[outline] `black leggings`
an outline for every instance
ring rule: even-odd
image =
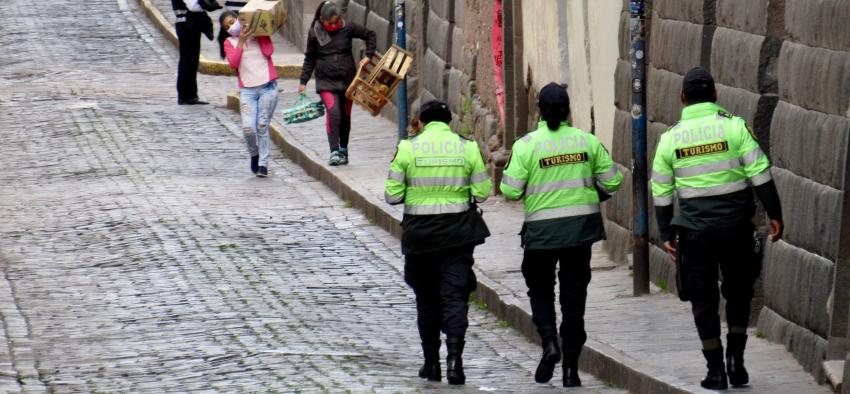
[[[320,91],[319,93],[326,107],[326,125],[330,152],[337,151],[341,148],[346,151],[348,145],[351,126],[351,118],[352,102],[346,98],[344,93],[328,91]]]

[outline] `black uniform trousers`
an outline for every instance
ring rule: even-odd
[[[198,98],[197,85],[197,74],[199,63],[199,59],[201,48],[201,38],[202,32],[196,28],[192,28],[193,24],[188,22],[176,23],[176,31],[179,42],[179,56],[177,78],[177,83],[178,101],[190,100]]]
[[[591,243],[576,247],[547,250],[525,250],[522,265],[522,272],[526,282],[532,310],[532,319],[543,337],[547,331],[552,332],[557,325],[554,302],[555,270],[559,261],[560,265],[557,275],[560,286],[560,303],[562,315],[562,322],[560,329],[563,350],[569,355],[578,355],[587,338],[584,325],[584,318],[588,284],[591,278],[590,260],[591,256]]]
[[[464,337],[468,326],[468,300],[477,285],[476,277],[472,269],[474,245],[469,245],[420,254],[408,254],[405,258],[404,276],[406,283],[413,288],[416,298],[418,327],[422,343],[431,344],[439,341],[441,329],[449,337]]]
[[[754,294],[753,286],[760,273],[760,262],[754,258],[753,245],[754,240],[751,226],[735,229],[697,231],[679,228],[679,248],[678,269],[683,270],[680,274],[683,282],[680,291],[684,291],[691,302],[695,323],[701,340],[719,339],[721,334],[721,324],[719,316],[719,304],[721,292],[726,301],[726,317],[729,327],[747,328],[749,322],[750,304]],[[722,284],[718,293],[718,268],[722,276]]]

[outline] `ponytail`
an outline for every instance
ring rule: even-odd
[[[570,103],[569,96],[566,90],[566,86],[553,82],[548,84],[542,89],[538,95],[538,108],[542,119],[545,120],[550,131],[556,131],[560,129],[562,123],[568,120],[570,112]]]
[[[550,131],[556,131],[561,128],[561,123],[567,121],[570,111],[568,102],[566,105],[540,105],[539,107],[541,118],[546,122],[547,126]]]

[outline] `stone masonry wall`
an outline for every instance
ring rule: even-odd
[[[693,66],[700,65],[710,70],[717,81],[719,104],[748,121],[774,165],[773,175],[782,199],[786,231],[784,240],[767,246],[762,275],[764,306],[758,316],[758,328],[769,340],[785,344],[803,366],[820,381],[825,380],[821,365],[825,356],[829,323],[828,302],[831,293],[839,217],[833,213],[841,202],[843,175],[850,131],[850,26],[846,22],[850,16],[850,2],[838,0],[656,0],[653,5],[648,60],[648,142],[651,162],[658,136],[678,120],[681,109],[679,94],[683,75]],[[613,155],[619,164],[630,168],[631,154],[629,103],[630,95],[630,68],[628,60],[628,12],[624,6],[619,65],[616,74],[616,120]],[[630,183],[605,207],[610,248],[616,258],[625,261],[630,248],[631,206]],[[655,219],[650,219],[652,281],[674,287],[674,266],[660,249]],[[764,223],[764,214],[756,216],[756,224]]]
[[[496,116],[495,90],[493,79],[490,42],[493,0],[406,0],[407,49],[415,55],[415,66],[408,76],[408,87],[409,117],[413,118],[422,102],[435,98],[446,100],[454,115],[453,128],[459,132],[475,138],[484,149],[485,157],[490,160],[493,153],[502,146],[501,129]],[[378,51],[383,52],[395,42],[393,0],[343,0],[348,19],[363,24],[378,34]],[[398,117],[394,100],[384,108],[381,115],[395,121]],[[355,56],[362,56],[362,45],[355,45]]]

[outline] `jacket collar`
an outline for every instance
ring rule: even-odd
[[[538,130],[542,129],[543,130],[549,130],[546,120],[542,120],[538,122]],[[561,122],[560,128],[569,127],[570,127],[570,125],[568,121],[563,121],[565,122]]]
[[[681,120],[687,120],[694,119],[716,114],[719,112],[725,112],[725,109],[715,103],[711,102],[695,104],[684,107],[682,111]]]
[[[436,121],[432,121],[426,125],[422,131],[422,133],[427,132],[443,132],[445,131],[452,132],[452,131],[449,125],[445,123]]]

